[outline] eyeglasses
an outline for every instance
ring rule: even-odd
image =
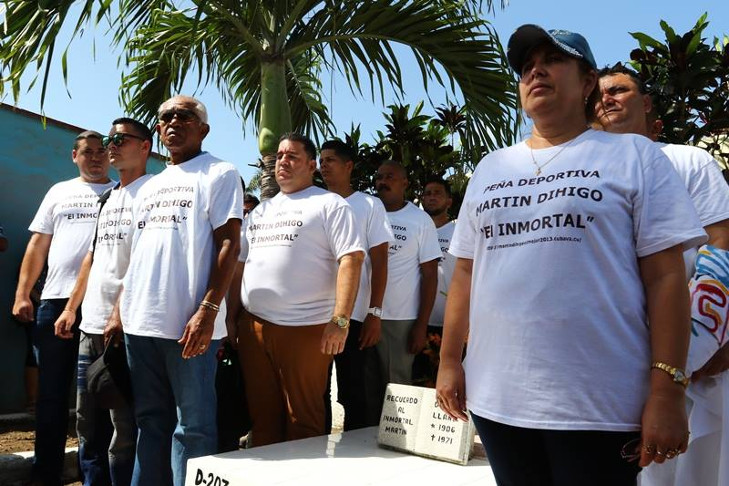
[[[127,137],[137,139],[143,141],[146,139],[144,138],[133,134],[127,133],[118,132],[110,136],[104,136],[102,139],[102,146],[106,149],[109,145],[113,143],[116,147],[120,147],[124,144]]]
[[[176,115],[179,122],[185,123],[191,121],[195,119],[199,119],[199,117],[194,111],[186,109],[178,109],[175,108],[161,111],[158,116],[159,120],[164,123],[170,123]]]

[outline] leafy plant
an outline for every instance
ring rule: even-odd
[[[151,121],[161,101],[181,90],[188,76],[197,76],[197,88],[214,85],[228,105],[244,119],[255,119],[263,172],[262,197],[269,197],[278,191],[272,173],[280,134],[293,130],[318,138],[334,132],[320,82],[322,71],[334,70],[341,74],[357,97],[369,86],[369,98],[384,100],[385,87],[390,85],[399,96],[404,93],[400,55],[393,50],[398,44],[411,52],[426,90],[434,81],[466,102],[464,144],[491,149],[513,143],[516,126],[515,83],[505,67],[505,56],[494,29],[477,15],[485,5],[491,10],[492,1],[462,0],[377,0],[336,2],[329,0],[278,0],[264,1],[224,0],[78,0],[5,0],[5,16],[0,39],[0,71],[3,75],[0,93],[9,85],[15,99],[20,95],[22,74],[32,70],[42,80],[41,103],[47,95],[48,75],[57,51],[58,34],[64,23],[74,24],[73,37],[86,28],[106,24],[114,44],[124,49],[119,61],[124,70],[120,98],[129,113],[144,120]],[[64,80],[67,76],[67,46],[60,56]],[[70,9],[75,2],[81,9]]]
[[[384,131],[377,131],[375,144],[361,143],[361,130],[359,126],[352,126],[350,132],[344,134],[343,141],[353,147],[358,155],[352,178],[352,184],[355,189],[375,194],[375,177],[377,169],[382,162],[389,159],[401,162],[407,171],[410,184],[406,196],[410,201],[419,199],[428,180],[434,177],[441,177],[450,181],[454,195],[454,206],[451,210],[452,214],[456,214],[471,171],[476,161],[465,157],[469,153],[452,145],[461,139],[453,138],[452,132],[443,124],[439,114],[433,117],[423,114],[423,101],[411,109],[410,105],[389,105],[389,112],[383,113],[386,122]],[[436,107],[436,114],[445,111],[460,112],[459,107]]]
[[[727,141],[729,128],[729,37],[715,38],[708,44],[703,34],[709,23],[705,12],[688,32],[680,35],[664,21],[659,22],[665,37],[662,42],[643,33],[630,33],[638,42],[640,47],[631,52],[631,63],[646,84],[654,99],[654,106],[664,126],[659,139],[671,143],[700,145],[708,149],[718,159],[729,163],[729,148]]]

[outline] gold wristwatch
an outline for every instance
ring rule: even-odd
[[[348,329],[350,324],[350,319],[344,316],[333,316],[330,322],[337,326],[338,328],[343,329]]]
[[[665,363],[656,361],[651,364],[651,369],[658,369],[664,371],[670,375],[675,383],[681,384],[684,388],[688,386],[689,382],[689,379],[685,371],[679,368],[673,367]]]

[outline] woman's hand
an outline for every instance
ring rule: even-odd
[[[461,363],[457,362],[450,364],[446,362],[440,362],[439,369],[437,377],[436,392],[437,401],[440,408],[452,418],[458,420],[468,421],[466,410],[465,379],[465,374]]]
[[[669,391],[653,392],[649,396],[643,411],[642,420],[642,430],[641,453],[639,465],[644,468],[652,462],[662,463],[667,459],[671,459],[687,450],[689,434],[685,403],[685,392],[676,384],[676,391]]]

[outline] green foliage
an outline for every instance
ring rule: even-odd
[[[22,75],[29,70],[42,75],[41,107],[45,99],[47,83],[60,29],[67,22],[75,23],[72,39],[87,26],[96,27],[102,22],[108,29],[114,47],[122,47],[120,62],[123,70],[120,100],[128,113],[142,120],[152,121],[161,102],[184,88],[188,77],[196,75],[197,90],[214,84],[227,104],[245,120],[255,120],[262,159],[262,197],[271,197],[277,190],[273,175],[275,144],[282,132],[294,130],[316,139],[333,134],[333,125],[322,93],[321,72],[335,69],[345,78],[353,94],[360,96],[368,86],[370,98],[384,101],[387,86],[393,88],[397,97],[405,95],[398,46],[408,49],[415,60],[426,91],[433,82],[445,88],[453,96],[462,98],[467,109],[459,110],[458,136],[465,150],[473,154],[511,144],[516,132],[516,85],[507,68],[504,52],[493,28],[478,16],[485,5],[490,11],[493,2],[478,0],[376,0],[336,2],[329,0],[277,0],[265,1],[225,0],[47,0],[4,0],[5,18],[0,35],[0,96],[9,85],[16,101],[20,95]],[[425,171],[426,162],[436,174],[449,164],[447,152],[439,143],[443,127],[428,125],[422,129],[424,142],[416,147],[389,147],[391,154]],[[402,114],[393,113],[393,136],[415,136],[402,126]],[[66,80],[68,43],[62,55],[61,67]]]
[[[388,84],[400,95],[404,94],[400,61],[393,48],[398,45],[408,48],[414,57],[426,88],[433,82],[447,87],[454,95],[461,95],[468,107],[465,138],[473,145],[482,145],[490,149],[512,143],[514,136],[515,85],[504,67],[503,51],[491,26],[477,17],[482,8],[492,9],[492,1],[468,0],[381,0],[334,2],[327,0],[284,0],[267,2],[235,0],[192,0],[184,2],[158,0],[41,0],[42,9],[36,1],[5,0],[6,16],[0,41],[0,69],[4,78],[0,91],[9,85],[16,100],[19,95],[21,74],[34,69],[45,85],[56,48],[57,34],[64,23],[75,22],[74,36],[86,27],[106,24],[115,45],[124,49],[119,62],[123,69],[121,102],[132,115],[150,121],[161,101],[180,90],[190,74],[197,75],[198,89],[213,83],[228,104],[245,120],[253,118],[260,131],[261,110],[291,110],[292,129],[315,137],[331,135],[332,126],[319,81],[322,69],[336,69],[346,78],[353,93],[362,94],[367,78],[371,97],[383,100]],[[288,99],[263,107],[261,96],[261,65],[284,62]],[[62,67],[66,77],[65,60],[70,43],[62,53]]]
[[[680,36],[665,21],[660,22],[666,40],[660,41],[642,33],[631,33],[641,46],[631,52],[631,63],[648,87],[654,99],[654,106],[664,127],[659,140],[672,143],[701,145],[707,148],[719,159],[729,162],[729,147],[725,144],[729,130],[729,60],[729,36],[707,43],[703,33],[708,25],[707,14],[703,14],[693,28]]]
[[[456,114],[463,111],[454,106],[437,108],[438,117],[433,117],[422,114],[423,104],[421,101],[412,111],[410,105],[389,105],[389,112],[383,113],[386,122],[385,131],[377,131],[377,140],[374,144],[360,143],[361,131],[359,126],[353,126],[350,133],[345,134],[343,141],[356,149],[358,156],[352,177],[352,184],[355,189],[375,194],[375,176],[377,169],[382,162],[389,159],[402,163],[408,173],[410,185],[406,196],[411,201],[419,198],[427,181],[434,177],[442,177],[451,183],[455,199],[460,200],[468,180],[467,175],[475,164],[465,159],[463,152],[454,148],[452,140],[461,124],[460,122],[446,126],[448,119],[443,117],[443,113]]]

